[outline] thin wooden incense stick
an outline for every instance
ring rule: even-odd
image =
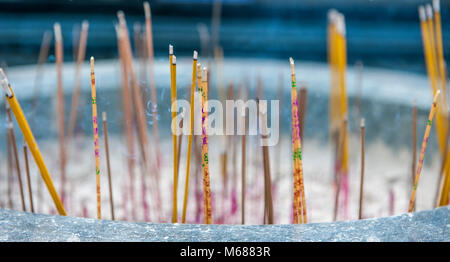
[[[190,166],[191,160],[192,140],[194,124],[194,98],[197,76],[197,55],[198,57],[197,51],[194,51],[193,56],[192,80],[190,94],[190,131],[188,139],[187,159],[186,168],[186,174],[185,185],[183,205],[182,223],[186,223],[186,217],[187,205],[189,189],[189,184]]]
[[[363,205],[364,185],[364,181],[365,161],[365,119],[363,118],[362,117],[360,126],[361,132],[361,169],[360,186],[359,205],[359,214],[358,218],[362,220],[363,214],[362,216],[363,210]]]
[[[58,134],[58,138],[60,158],[60,168],[61,190],[61,201],[65,204],[65,192],[66,170],[65,164],[66,160],[65,141],[65,112],[63,86],[63,74],[62,70],[63,62],[63,43],[60,24],[55,22],[54,26],[55,40],[55,55],[56,59],[57,81],[57,104]]]
[[[113,194],[112,183],[111,172],[110,161],[109,148],[108,135],[107,114],[106,112],[102,112],[103,128],[104,140],[105,146],[105,150],[106,162],[108,179],[109,193],[110,203],[111,219],[115,221],[114,206]]]
[[[245,209],[246,187],[246,126],[246,119],[245,112],[244,110],[241,114],[242,127],[243,129],[243,134],[241,138],[241,169],[241,224],[245,225]]]
[[[147,51],[148,57],[149,69],[150,85],[151,101],[152,105],[151,109],[153,125],[153,130],[154,144],[157,167],[157,171],[156,176],[159,176],[160,158],[161,150],[160,152],[159,140],[158,117],[157,99],[156,90],[154,70],[154,55],[153,42],[152,23],[150,5],[148,2],[144,2],[144,7],[146,24],[145,31]]]
[[[97,218],[101,220],[101,202],[100,179],[100,164],[99,155],[98,132],[98,128],[97,105],[96,93],[95,78],[95,62],[94,57],[90,57],[91,79],[91,90],[92,108],[93,130],[94,145],[95,159],[96,168],[95,172],[96,176],[97,192]]]
[[[301,140],[299,132],[298,105],[297,97],[296,80],[294,64],[294,60],[290,57],[291,77],[292,87],[291,91],[292,123],[292,146],[293,158],[294,180],[294,223],[307,223],[306,206],[304,197],[303,178],[302,156],[301,145]]]
[[[173,151],[173,172],[174,170],[173,177],[174,181],[173,182],[173,188],[172,223],[177,223],[178,219],[177,210],[177,199],[178,175],[177,164],[178,156],[177,137],[176,132],[177,134],[177,129],[176,125],[172,125],[172,129]],[[176,111],[177,105],[176,101],[177,97],[176,80],[176,56],[173,55],[173,51],[174,50],[170,48],[172,52],[169,52],[171,62],[171,98],[172,124],[177,117]]]
[[[59,214],[65,216],[66,214],[64,207],[54,187],[53,182],[47,169],[33,135],[30,129],[27,121],[24,115],[19,103],[10,86],[7,78],[2,69],[0,67],[0,83],[6,95],[7,100],[14,115],[18,124],[29,147],[34,159],[40,171],[42,177],[47,187],[57,209]]]
[[[75,128],[77,117],[78,111],[78,107],[81,85],[81,69],[85,58],[85,54],[89,25],[88,21],[83,21],[82,26],[77,53],[77,61],[76,61],[74,89],[72,96],[71,107],[70,109],[69,120],[67,131],[67,151],[70,155],[70,148],[71,142]]]
[[[413,103],[412,122],[412,174],[411,172],[412,183],[414,183],[414,180],[416,168],[417,148],[417,107],[415,99]]]
[[[267,224],[274,224],[273,206],[272,191],[272,187],[270,169],[270,164],[269,149],[267,145],[262,145],[263,153],[264,177],[265,206],[267,217]],[[262,139],[267,140],[268,136],[267,123],[267,110],[265,107],[262,111],[260,107],[260,116],[262,127]],[[267,143],[264,140],[263,143]]]
[[[202,154],[203,180],[203,187],[204,209],[204,224],[211,224],[212,222],[211,197],[210,184],[209,162],[208,149],[208,138],[207,129],[208,109],[207,103],[208,91],[208,83],[207,72],[206,67],[203,67],[202,74],[202,86],[201,90],[202,96]]]
[[[31,112],[35,113],[38,97],[39,99],[39,94],[42,76],[43,65],[48,58],[48,55],[51,43],[52,38],[52,34],[50,30],[48,30],[44,32],[44,33],[42,41],[40,48],[38,60],[38,64],[36,70],[36,74],[34,82],[34,87],[33,96],[31,104],[31,108],[32,108]]]
[[[7,106],[8,120],[8,131],[9,139],[10,139],[13,151],[14,160],[15,160],[17,178],[18,178],[20,192],[22,208],[23,211],[26,211],[25,200],[23,189],[23,186],[21,174],[19,159],[17,146],[16,139],[13,127],[12,118],[10,111],[10,110]]]
[[[334,206],[333,221],[336,221],[338,216],[339,206],[339,199],[341,187],[342,172],[337,172],[336,181],[336,186],[335,199]],[[341,125],[341,131],[338,132],[339,135],[338,142],[337,152],[342,152],[342,148],[344,145],[346,137],[345,136],[345,132],[342,130],[345,130],[348,123],[348,121],[347,117],[345,117]],[[342,155],[343,154],[339,154],[337,160],[339,162]]]
[[[437,106],[437,100],[439,96],[440,92],[440,90],[438,90],[435,95],[433,99],[433,102],[429,115],[425,132],[421,150],[419,158],[419,161],[415,177],[413,189],[411,195],[408,212],[412,212],[414,206],[416,195],[417,188],[423,163],[423,161],[427,144],[431,128],[433,118],[435,114]]]
[[[28,155],[28,149],[26,143],[24,143],[23,146],[24,157],[26,174],[27,178],[27,182],[29,195],[30,207],[31,212],[34,213],[35,211],[34,209],[33,196],[31,183],[29,166]]]
[[[11,142],[9,136],[7,131],[6,139],[7,149],[7,198],[8,206],[9,210],[14,208],[12,198],[12,182],[13,170],[12,155]],[[5,103],[6,106],[9,103]]]
[[[129,187],[130,200],[132,208],[131,209],[131,215],[133,220],[137,219],[136,218],[135,202],[134,185],[135,161],[134,141],[134,137],[133,126],[134,122],[132,116],[132,103],[129,89],[129,85],[128,74],[125,55],[123,40],[124,36],[124,31],[120,26],[116,26],[116,30],[118,41],[118,47],[119,55],[121,63],[122,79],[122,100],[124,115],[124,125],[127,148],[128,158],[127,156],[129,178],[130,182]]]

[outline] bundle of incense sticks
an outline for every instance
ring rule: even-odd
[[[66,169],[65,164],[66,160],[65,141],[65,112],[63,86],[62,66],[63,64],[63,46],[61,28],[59,23],[54,23],[55,43],[55,55],[56,59],[57,81],[57,98],[58,132],[58,138],[60,154],[60,167],[61,189],[61,198],[63,205],[65,202],[65,191]]]
[[[440,91],[438,90],[435,95],[433,99],[432,107],[431,107],[428,119],[424,136],[418,164],[413,187],[411,195],[411,199],[410,199],[408,212],[412,212],[413,211],[418,184],[423,163],[425,152],[427,145],[430,133],[433,118],[436,112],[437,106],[437,100],[440,94]]]
[[[348,171],[349,148],[348,141],[348,128],[340,129],[341,124],[348,113],[348,107],[346,85],[346,38],[345,19],[343,15],[335,10],[330,10],[328,14],[328,58],[331,74],[330,99],[330,136],[335,147],[337,150],[340,136],[339,132],[344,132],[344,145],[336,153],[334,158],[335,166],[335,176],[340,176],[341,178],[343,199],[344,215],[347,219],[348,209],[349,190]]]
[[[440,206],[447,205],[450,186],[450,152],[446,148],[446,137],[449,127],[447,119],[446,86],[445,62],[443,58],[442,39],[439,1],[433,1],[434,13],[431,5],[421,6],[418,8],[419,13],[426,66],[432,92],[433,96],[439,90],[442,94],[437,102],[438,106],[436,117],[436,128],[439,147],[444,167],[444,179],[440,188],[441,190],[441,195],[438,205]]]
[[[14,94],[7,78],[2,69],[0,67],[0,83],[6,95],[7,100],[19,126],[32,154],[37,166],[53,200],[56,208],[60,215],[66,215],[66,212],[62,203],[54,187],[53,182],[47,169],[33,135],[26,119],[18,101]]]
[[[203,187],[204,209],[204,224],[211,224],[212,222],[211,198],[210,183],[209,163],[208,150],[208,136],[207,132],[208,108],[207,102],[208,98],[208,83],[207,72],[206,67],[203,67],[202,74],[202,86],[200,90],[202,99],[201,98],[202,118],[202,158],[203,176]]]
[[[307,223],[306,204],[304,188],[303,177],[303,173],[301,143],[301,139],[299,131],[298,104],[297,95],[296,80],[294,64],[294,60],[290,57],[291,77],[292,88],[291,90],[292,124],[292,141],[293,163],[294,187],[294,195],[293,199],[294,203],[294,223]]]

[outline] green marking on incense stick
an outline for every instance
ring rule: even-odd
[[[296,87],[296,81],[292,81],[292,86],[293,88]]]
[[[96,98],[92,98],[92,104],[96,104]]]
[[[301,149],[299,149],[295,151],[294,150],[293,157],[294,162],[296,158],[299,158],[297,159],[302,160],[302,154]]]
[[[99,176],[100,171],[98,168],[96,171],[97,176],[98,174]]]
[[[431,126],[432,125],[432,121],[430,120],[429,120],[426,122],[428,123],[426,124]]]

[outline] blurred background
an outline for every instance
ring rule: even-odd
[[[149,3],[152,9],[155,56],[167,56],[167,47],[169,42],[176,46],[176,52],[180,55],[191,55],[192,49],[201,47],[198,29],[199,24],[205,25],[210,34],[216,25],[219,33],[210,36],[222,46],[226,57],[256,57],[285,59],[290,56],[305,60],[326,62],[326,17],[328,9],[334,8],[345,14],[347,26],[348,63],[352,64],[357,60],[363,61],[365,65],[412,71],[426,74],[417,7],[430,1],[416,0],[297,0],[222,0],[220,5],[214,6],[214,0],[154,0]],[[116,21],[116,10],[124,10],[130,28],[135,20],[143,21],[144,14],[141,0],[27,0],[1,0],[0,5],[0,62],[5,63],[9,66],[36,63],[44,30],[51,30],[55,21],[61,22],[64,41],[65,61],[73,61],[73,38],[79,37],[74,31],[74,24],[80,25],[83,19],[90,21],[90,32],[87,47],[87,55],[95,53],[97,58],[117,58],[116,38],[113,25]],[[443,0],[441,4],[443,31],[444,52],[448,61],[450,44],[450,27],[446,26],[450,20],[450,1]],[[213,22],[212,13],[217,11],[220,15],[219,21]],[[210,54],[213,50],[201,50],[203,55]]]

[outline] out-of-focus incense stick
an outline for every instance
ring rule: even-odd
[[[440,92],[440,90],[438,90],[435,95],[433,101],[432,107],[431,107],[423,140],[419,160],[415,177],[413,189],[411,195],[408,212],[412,212],[414,206],[417,188],[423,163],[424,156],[431,128],[433,118],[436,111],[437,105],[436,105]]]
[[[95,62],[94,57],[90,57],[91,79],[91,88],[92,108],[93,130],[94,143],[95,159],[96,168],[95,175],[96,173],[97,193],[97,218],[101,220],[101,202],[100,179],[100,164],[99,155],[98,132],[98,128],[97,105],[96,93],[95,80]]]
[[[261,135],[263,140],[262,150],[263,148],[263,154],[264,176],[264,186],[265,204],[265,208],[267,216],[267,224],[273,224],[274,222],[273,210],[272,187],[271,181],[270,166],[269,149],[267,145],[264,145],[264,143],[267,143],[268,134],[267,125],[267,109],[260,109],[260,116],[262,128]]]
[[[194,51],[193,56],[192,80],[190,94],[190,131],[188,139],[187,159],[186,170],[186,174],[185,185],[183,205],[182,223],[186,223],[186,215],[187,205],[189,190],[189,184],[190,166],[191,160],[192,140],[194,124],[194,98],[197,76],[197,55],[198,57],[197,51]]]
[[[360,126],[361,130],[361,171],[360,186],[359,205],[359,214],[358,219],[362,219],[363,204],[364,184],[364,180],[365,160],[365,119],[363,118],[362,117]]]
[[[177,163],[178,159],[177,134],[176,136],[177,129],[176,125],[172,125],[172,129],[173,151],[173,172],[174,170],[173,177],[173,188],[172,223],[177,223],[178,219],[177,210],[177,198],[178,176]],[[177,97],[176,80],[176,58],[173,54],[172,46],[170,46],[170,50],[169,54],[171,62],[171,98],[172,124],[176,118],[176,111],[177,105],[176,101]]]
[[[27,178],[27,182],[29,195],[30,207],[31,212],[34,213],[35,211],[34,209],[33,196],[31,183],[29,166],[28,155],[28,149],[26,143],[27,142],[24,142],[23,147],[24,157],[26,174]]]
[[[14,132],[11,113],[9,108],[7,105],[8,125],[8,132],[9,138],[11,142],[12,148],[13,150],[16,167],[16,172],[18,179],[20,192],[22,208],[23,211],[26,211],[25,200],[23,189],[23,185],[22,181],[21,174],[18,152],[15,134]]]
[[[32,97],[31,108],[32,108],[31,112],[35,112],[36,107],[39,96],[40,89],[42,76],[42,70],[43,65],[48,58],[48,55],[51,43],[52,37],[52,33],[48,30],[44,32],[44,33],[42,41],[40,48],[38,60],[38,64],[36,70],[36,74],[34,82],[33,99]]]
[[[209,162],[208,147],[207,121],[208,117],[208,108],[207,104],[208,92],[208,83],[207,72],[206,67],[203,67],[202,74],[202,86],[201,90],[202,96],[202,149],[202,156],[203,178],[203,184],[204,212],[204,224],[211,224],[212,222],[211,197],[210,184]]]
[[[47,187],[57,209],[59,214],[65,216],[66,214],[64,207],[55,189],[51,178],[46,167],[33,135],[30,129],[27,121],[24,115],[19,103],[10,86],[7,78],[2,69],[0,67],[0,83],[6,95],[6,98],[14,115],[19,126],[28,145],[38,167],[40,171],[42,177]]]
[[[245,112],[244,110],[241,114],[241,118],[243,131],[243,134],[241,138],[241,169],[241,223],[245,225],[245,212],[246,182],[246,121]]]
[[[106,112],[102,112],[103,128],[104,139],[105,147],[105,151],[108,180],[109,192],[110,203],[111,217],[112,220],[115,220],[114,207],[113,193],[112,186],[111,170],[110,163],[109,146],[108,137],[108,133],[107,116]]]
[[[333,221],[336,221],[337,219],[339,207],[339,198],[341,187],[342,173],[338,171],[336,179],[336,186],[335,199],[334,206]],[[342,130],[345,130],[348,123],[348,118],[346,117],[345,116],[344,120],[341,125],[341,131],[337,132],[339,133],[337,152],[342,152],[342,147],[344,146],[345,140],[346,139],[345,132]],[[340,161],[340,158],[342,158],[342,155],[338,155],[337,161]]]
[[[70,147],[74,132],[77,118],[79,97],[80,96],[81,78],[80,73],[81,75],[81,69],[85,58],[85,54],[89,25],[88,21],[82,21],[82,27],[80,37],[78,44],[77,55],[77,61],[76,61],[74,89],[72,97],[68,126],[67,131],[67,152],[70,156]]]

